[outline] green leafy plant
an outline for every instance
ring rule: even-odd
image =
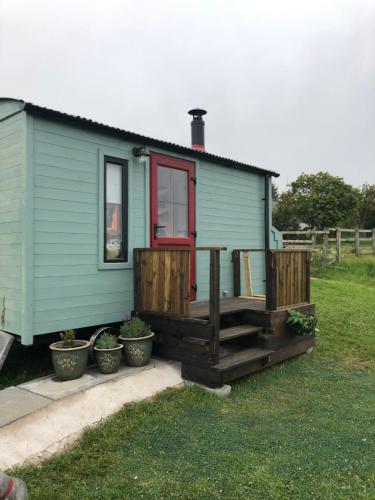
[[[317,321],[315,317],[311,315],[307,315],[295,310],[290,309],[288,312],[289,318],[288,316],[287,325],[298,335],[308,335],[312,333],[316,325]],[[317,329],[314,330],[317,331]]]
[[[118,346],[118,340],[116,336],[117,335],[112,334],[107,331],[105,331],[97,340],[94,346],[100,349],[112,349]]]
[[[150,326],[143,321],[139,317],[135,317],[130,320],[123,323],[124,324],[120,327],[120,331],[123,337],[130,338],[136,338],[145,337],[151,335],[152,331]]]
[[[77,347],[78,344],[79,346],[79,342],[75,340],[76,334],[75,330],[71,329],[69,329],[62,332],[60,332],[60,337],[62,341],[62,347],[65,348],[72,348]]]

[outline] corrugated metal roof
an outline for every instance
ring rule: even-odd
[[[95,129],[100,131],[105,132],[138,142],[143,145],[148,146],[152,146],[162,148],[166,150],[187,155],[193,157],[235,168],[245,169],[254,172],[264,175],[266,174],[278,177],[278,173],[231,159],[203,151],[198,151],[188,147],[172,143],[167,141],[156,139],[115,127],[103,124],[90,119],[65,113],[36,105],[32,103],[19,100],[24,105],[23,109],[32,114],[61,121],[69,122],[77,125]]]

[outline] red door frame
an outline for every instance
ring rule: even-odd
[[[163,155],[158,153],[151,153],[150,158],[150,239],[151,247],[162,247],[166,246],[195,248],[195,230],[195,163],[193,162],[170,156]],[[159,237],[155,238],[155,227],[158,223],[157,177],[158,165],[186,171],[188,175],[188,238]],[[191,267],[191,300],[195,300],[196,296],[195,284],[196,282],[196,273],[195,252],[192,252]]]

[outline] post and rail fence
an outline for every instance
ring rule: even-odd
[[[358,257],[361,255],[375,255],[375,229],[362,229],[357,227],[353,229],[343,228],[326,228],[323,230],[309,230],[287,231],[281,231],[283,238],[283,246],[287,249],[309,249],[312,253],[312,261],[316,262],[316,254],[321,253],[322,265],[326,268],[330,262],[340,263],[344,255],[353,254]]]

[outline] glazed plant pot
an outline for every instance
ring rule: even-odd
[[[87,364],[90,342],[83,340],[75,340],[76,347],[70,348],[65,348],[62,341],[56,342],[49,346],[52,352],[52,360],[55,371],[58,378],[65,381],[80,378],[84,372]]]
[[[123,347],[123,351],[126,362],[128,366],[136,367],[143,366],[147,365],[150,360],[152,349],[152,339],[155,333],[151,333],[153,334],[143,337],[135,338],[124,337],[123,335],[120,335],[119,340]]]
[[[116,347],[109,349],[105,349],[94,347],[95,355],[99,370],[101,373],[108,374],[114,373],[118,371],[120,366],[121,360],[121,352],[123,347],[122,344],[118,344]]]

